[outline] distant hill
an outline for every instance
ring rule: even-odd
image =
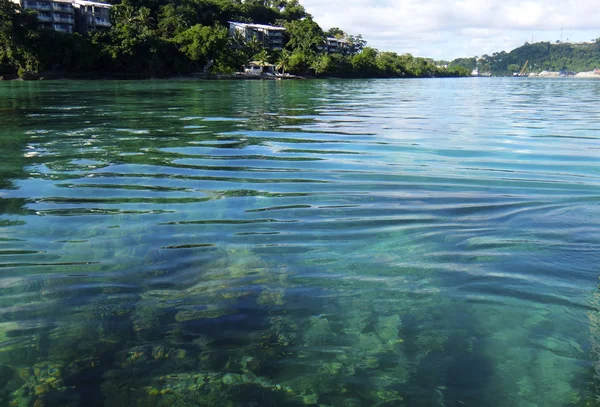
[[[519,71],[526,61],[529,61],[527,72],[554,71],[568,71],[577,72],[590,71],[600,67],[600,37],[596,42],[584,43],[559,43],[541,42],[532,44],[528,43],[507,53],[504,51],[480,57],[479,62],[479,72],[490,72],[495,76],[506,76]],[[463,67],[472,71],[476,66],[476,57],[457,59],[449,63],[449,67]]]

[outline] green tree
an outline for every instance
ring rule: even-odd
[[[301,51],[297,51],[292,53],[289,59],[288,68],[291,73],[298,74],[304,74],[308,73],[309,68],[310,64],[309,60],[305,54]]]
[[[290,39],[285,47],[293,51],[299,51],[303,53],[308,57],[318,53],[324,42],[325,38],[323,31],[317,23],[311,18],[304,18],[306,19],[292,21],[286,24],[286,29]]]
[[[258,62],[261,66],[265,66],[265,65],[269,64],[269,56],[266,50],[264,48],[263,50],[254,56],[253,59]]]
[[[412,58],[407,65],[407,70],[410,76],[419,77],[434,76],[436,69],[432,62],[423,58]]]
[[[205,67],[208,62],[214,61],[213,69],[219,72],[234,72],[254,56],[261,61],[275,61],[280,71],[302,74],[313,73],[320,76],[330,75],[339,77],[414,76],[438,74],[431,61],[402,56],[392,53],[380,53],[368,47],[360,35],[346,37],[344,31],[336,27],[329,29],[326,35],[347,38],[351,44],[352,56],[342,53],[326,54],[324,47],[325,33],[297,0],[109,0],[115,5],[111,10],[112,26],[110,30],[92,32],[85,36],[76,34],[68,35],[38,28],[35,13],[22,10],[10,0],[0,0],[0,72],[13,73],[19,69],[23,72],[29,71],[84,72],[92,70],[127,76],[156,76],[184,73]],[[228,38],[228,23],[231,19],[266,24],[279,23],[287,28],[285,49],[280,53],[265,49],[264,44],[256,38],[247,41],[243,38]],[[574,67],[600,65],[597,51],[592,55],[587,48],[575,49],[565,45],[551,47],[554,57],[548,64]],[[484,59],[491,69],[500,68],[506,70],[507,65],[527,59],[541,67],[546,50],[542,46],[532,49],[532,44],[508,55],[500,53]]]
[[[285,49],[283,49],[280,53],[278,58],[277,61],[276,69],[284,74],[287,67],[288,67],[291,55],[289,51]]]
[[[192,22],[195,18],[195,8],[185,5],[168,4],[161,7],[158,16],[158,29],[161,36],[166,39],[171,39],[192,26]]]
[[[176,37],[174,41],[178,46],[180,51],[191,61],[196,62],[198,67],[202,66],[212,60],[217,59],[221,50],[229,47],[229,43],[226,28],[219,26],[211,26],[213,27],[198,25],[194,26],[183,32]]]
[[[406,68],[403,64],[398,54],[391,52],[382,52],[377,55],[376,62],[377,67],[381,75],[388,77],[398,77],[404,75],[406,71]]]
[[[306,18],[312,19],[312,16],[310,16],[299,2],[298,0],[288,0],[280,2],[280,5],[283,5],[281,13],[283,19],[290,21],[297,21]]]
[[[331,62],[332,64],[331,58],[330,56],[326,54],[322,54],[317,57],[314,62],[312,68],[314,71],[316,75],[324,75],[328,73],[331,67]]]
[[[16,68],[20,68],[31,71],[37,71],[39,67],[39,60],[36,54],[35,49],[36,42],[39,37],[39,33],[37,29],[36,14],[33,12],[23,10],[18,6],[9,0],[0,0],[0,67],[4,67],[5,70],[16,70]]]
[[[359,53],[364,49],[367,44],[367,42],[363,39],[361,34],[359,34],[355,36],[352,35],[348,36],[348,42],[350,46],[350,48],[353,54]]]
[[[168,44],[157,35],[153,28],[155,21],[149,8],[144,7],[136,8],[129,2],[125,2],[119,5],[114,6],[111,10],[113,25],[110,31],[106,33],[99,33],[93,37],[93,41],[102,47],[103,52],[109,60],[106,69],[111,72],[133,75],[164,75],[167,71],[166,66],[168,59],[167,55]]]
[[[376,62],[378,52],[375,48],[365,47],[361,52],[353,56],[351,61],[353,69],[356,75],[362,77],[369,77],[378,76],[378,68]]]
[[[521,68],[518,64],[510,64],[509,66],[508,64],[507,70],[510,72],[519,72]]]
[[[346,34],[344,31],[337,27],[333,27],[323,33],[328,37],[343,38],[346,36]]]

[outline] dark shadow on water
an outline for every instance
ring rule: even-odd
[[[462,326],[460,330],[451,330],[443,349],[429,353],[418,365],[418,369],[407,384],[403,392],[407,406],[430,406],[434,407],[495,405],[493,401],[486,399],[486,389],[492,380],[493,368],[492,361],[481,352],[485,346],[484,341],[473,341],[473,337],[476,327],[474,323],[469,322],[465,326],[464,313],[453,311],[448,312],[446,326]],[[406,341],[407,349],[418,348],[410,343],[416,337],[408,335]],[[410,328],[411,324],[409,319],[404,328]],[[460,320],[454,322],[452,315]],[[439,334],[444,335],[444,331]]]

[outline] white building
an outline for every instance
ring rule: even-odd
[[[37,19],[41,27],[64,33],[72,33],[75,31],[85,33],[92,29],[103,27],[109,28],[111,26],[109,18],[109,10],[111,5],[103,3],[99,3],[82,0],[13,0],[14,3],[19,4],[24,10],[33,10],[37,12]]]
[[[249,42],[254,38],[263,44],[265,47],[276,50],[281,50],[285,44],[284,43],[284,36],[285,28],[281,27],[266,25],[249,23],[245,23],[229,21],[229,35],[234,38],[241,37],[245,42]]]
[[[109,11],[112,6],[108,4],[84,0],[74,0],[73,3],[77,17],[78,29],[82,32],[87,32],[91,30],[102,28],[109,28],[111,27]]]
[[[350,42],[345,38],[326,37],[324,44],[320,49],[328,53],[342,53],[342,54],[354,52],[354,45],[350,44]]]
[[[267,75],[275,75],[276,73],[275,66],[271,64],[267,63],[262,63],[258,61],[251,61],[248,65],[244,67],[244,73],[248,75],[254,75],[258,76]]]

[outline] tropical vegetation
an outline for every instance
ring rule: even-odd
[[[527,72],[555,71],[578,72],[591,71],[600,67],[600,39],[586,43],[566,43],[560,42],[552,43],[548,42],[528,43],[509,52],[496,52],[491,55],[484,55],[480,57],[460,58],[448,63],[449,68],[460,67],[472,71],[477,65],[480,72],[489,72],[495,76],[502,76],[511,75],[515,72],[519,72],[528,60]]]
[[[129,78],[185,75],[194,72],[231,73],[239,70],[251,60],[273,63],[280,71],[299,75],[349,77],[419,77],[468,75],[468,70],[461,66],[454,66],[448,69],[439,67],[432,60],[388,52],[382,52],[367,46],[361,35],[349,35],[337,27],[325,32],[297,0],[112,0],[111,17],[112,26],[109,30],[95,31],[86,34],[65,34],[38,27],[35,12],[23,10],[9,0],[0,0],[0,75],[19,74],[23,76],[39,74],[97,75]],[[286,44],[283,50],[271,50],[255,39],[247,40],[229,37],[227,27],[230,20],[282,26],[286,28]],[[350,45],[345,53],[327,53],[323,47],[326,36],[344,37]]]

